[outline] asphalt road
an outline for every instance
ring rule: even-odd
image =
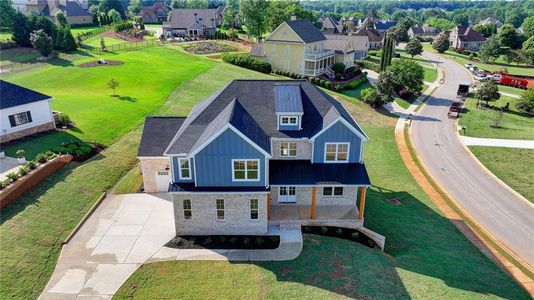
[[[440,64],[445,74],[445,81],[427,101],[412,123],[412,135],[415,149],[421,159],[432,174],[451,195],[458,201],[460,205],[488,231],[531,266],[534,267],[534,205],[522,199],[503,186],[483,169],[465,150],[456,132],[455,120],[448,118],[447,114],[450,104],[456,100],[456,91],[460,83],[471,82],[471,77],[467,70],[459,64],[448,59],[440,58]],[[424,56],[437,62],[439,55],[425,51]]]

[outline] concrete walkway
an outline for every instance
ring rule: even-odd
[[[483,138],[460,136],[460,141],[467,146],[481,146],[496,147],[517,148],[530,149],[534,149],[534,140],[521,140],[503,139]]]
[[[120,287],[143,263],[170,260],[219,260],[242,261],[288,260],[296,258],[302,250],[302,237],[300,229],[281,230],[277,227],[269,227],[269,235],[280,235],[280,247],[272,250],[238,250],[174,249],[163,246],[175,236],[174,221],[172,202],[168,195],[129,194],[127,195],[112,195],[107,197],[75,235],[70,242],[64,245],[52,276],[39,299],[109,299]]]
[[[503,96],[507,96],[507,97],[519,99],[520,97],[519,95],[508,93],[501,91],[498,92]]]
[[[19,168],[21,167],[21,166],[16,158],[5,156],[4,158],[0,159],[0,180],[2,181],[7,179],[7,174],[12,173],[17,173]]]

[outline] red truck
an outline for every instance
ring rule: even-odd
[[[499,84],[507,86],[510,86],[523,89],[526,89],[534,86],[534,79],[517,77],[502,73],[501,72],[501,77],[499,81]]]

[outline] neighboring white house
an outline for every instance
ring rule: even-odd
[[[51,97],[29,89],[1,80],[0,81],[0,142],[5,142],[40,132],[51,130],[55,128],[55,124],[53,114],[51,108]]]

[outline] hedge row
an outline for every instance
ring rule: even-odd
[[[308,76],[304,75],[302,75],[291,72],[280,70],[275,70],[274,73],[278,75],[289,77],[295,79],[308,79]]]
[[[117,24],[114,26],[114,31],[117,32],[125,31],[126,30],[133,29],[134,27],[132,22],[127,22],[123,23]]]
[[[333,85],[330,81],[316,77],[310,79],[311,82],[316,85],[319,86],[332,90],[340,92],[340,91],[347,90],[353,90],[360,86],[362,84],[367,81],[367,72],[363,72],[361,77],[348,83],[344,84],[339,84]]]
[[[248,55],[237,54],[227,53],[223,53],[221,57],[223,61],[242,67],[260,72],[268,74],[271,73],[272,69],[270,64],[259,59],[257,59]]]
[[[376,63],[369,61],[363,60],[359,60],[354,62],[361,67],[363,69],[368,69],[372,70],[376,72],[380,72],[380,65]]]

